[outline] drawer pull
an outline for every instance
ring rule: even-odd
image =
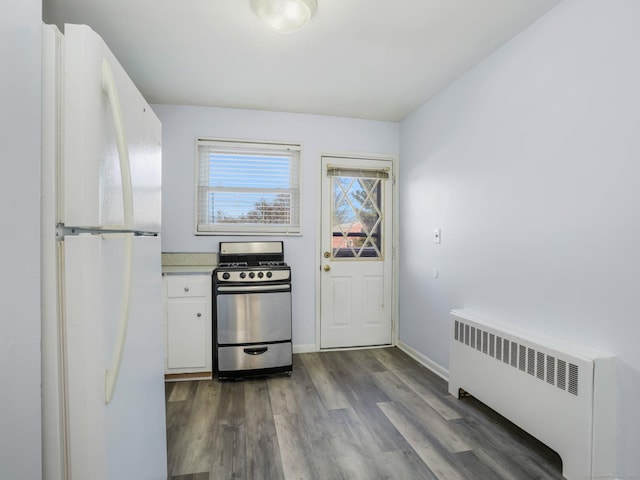
[[[197,313],[197,317],[201,317],[203,315],[201,313]]]
[[[259,355],[264,353],[268,351],[268,347],[259,347],[257,348],[246,348],[244,349],[244,353],[251,355]]]
[[[189,287],[184,287],[184,291],[187,292],[189,292]]]

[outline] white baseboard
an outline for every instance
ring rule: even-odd
[[[293,352],[294,354],[305,353],[310,353],[318,351],[315,344],[300,344],[296,345],[293,345]]]
[[[398,339],[397,347],[418,362],[424,366],[443,379],[448,382],[449,380],[449,374],[448,370],[403,342]]]

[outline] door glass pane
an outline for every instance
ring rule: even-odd
[[[383,251],[381,230],[383,216],[382,207],[382,178],[355,178],[343,176],[335,176],[330,178],[332,183],[332,258],[382,258]]]

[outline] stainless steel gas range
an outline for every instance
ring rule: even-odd
[[[222,379],[292,372],[292,360],[291,270],[284,260],[283,242],[279,241],[263,242],[219,242],[219,264],[213,272],[214,360],[218,378]]]

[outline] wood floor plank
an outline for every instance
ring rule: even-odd
[[[385,372],[378,372],[367,374],[361,371],[353,369],[345,369],[331,372],[335,379],[336,384],[342,389],[356,413],[363,421],[370,435],[371,439],[381,451],[401,451],[408,448],[408,444],[401,434],[395,429],[389,420],[380,410],[377,406],[379,402],[387,402],[391,400],[377,381],[376,376]],[[347,360],[350,352],[338,352],[343,354],[343,361]]]
[[[307,353],[300,356],[308,374],[316,389],[326,410],[349,408],[350,404],[348,400],[334,380],[334,378],[320,359],[320,354],[316,353]]]
[[[355,370],[354,366],[352,362],[351,351],[347,351],[339,350],[340,351],[318,352],[323,363],[329,372],[346,372]]]
[[[239,419],[244,418],[245,414],[245,408],[244,393],[245,383],[241,381],[230,381],[222,383],[217,416],[218,420]]]
[[[294,355],[293,366],[293,370],[290,375],[280,375],[266,378],[266,381],[269,388],[269,393],[273,415],[281,415],[294,414],[305,409],[308,396],[301,394],[311,389],[310,382],[306,369],[301,359],[301,355]]]
[[[466,451],[453,454],[455,458],[458,468],[461,473],[463,478],[467,480],[484,480],[488,479],[503,480],[508,480],[508,478],[503,477],[499,472],[492,469],[490,464],[488,464],[478,457],[475,451]]]
[[[288,415],[297,413],[299,409],[297,401],[297,387],[295,378],[291,377],[277,376],[267,380],[268,389],[273,415]],[[297,375],[298,371],[294,374]]]
[[[480,462],[488,466],[492,471],[496,472],[498,478],[505,480],[524,480],[532,478],[538,478],[537,476],[521,475],[525,472],[517,472],[512,469],[506,468],[500,462],[496,461],[496,458],[481,449],[475,449],[473,452]]]
[[[299,360],[299,365],[295,367],[291,377],[282,377],[283,383],[275,383],[273,392],[269,392],[272,404],[273,413],[277,415],[290,414],[299,412],[324,410],[320,397],[302,361]],[[276,380],[269,378],[269,383]],[[299,355],[295,355],[294,358],[299,358]]]
[[[379,404],[378,406],[407,440],[416,453],[436,476],[440,480],[459,480],[464,477],[461,474],[447,458],[435,448],[430,439],[424,436],[414,424],[412,420],[404,415],[393,402]]]
[[[174,472],[177,461],[180,458],[182,450],[184,430],[188,417],[188,409],[184,407],[185,401],[180,402],[166,402],[166,419],[167,451],[167,468],[170,475]]]
[[[367,404],[374,405],[381,402],[389,401],[389,397],[379,386],[375,380],[374,374],[366,374],[356,370],[345,370],[340,372],[331,371],[330,373],[334,382],[348,400],[351,406],[355,404]]]
[[[167,403],[171,395],[171,393],[175,385],[175,382],[165,382],[165,403]]]
[[[169,477],[170,479],[171,480],[210,480],[209,472],[200,472],[202,473],[190,474],[173,476]]]
[[[193,395],[192,391],[195,387],[194,386],[194,382],[175,382],[175,384],[168,399],[169,402],[183,401]]]
[[[321,435],[313,434],[307,427],[307,423],[302,416],[295,414],[293,415],[277,415],[275,419],[285,479],[290,480],[308,479],[317,480],[349,480],[343,464],[339,461],[331,439],[331,435]]]
[[[386,392],[391,399],[411,412],[414,422],[422,425],[426,429],[431,432],[434,437],[438,439],[438,442],[450,452],[459,452],[471,450],[472,448],[464,438],[451,428],[447,421],[443,418],[402,381],[398,378],[394,372],[389,371],[387,372],[379,372],[374,374],[380,388]]]
[[[247,476],[246,465],[246,440],[244,419],[232,418],[223,420],[216,421],[216,426],[212,433],[214,440],[212,462],[210,469],[210,479],[252,480]]]
[[[395,347],[391,347],[387,348],[373,349],[370,351],[375,358],[389,370],[398,370],[414,368],[417,363],[410,357]]]
[[[330,410],[329,415],[331,419],[332,435],[333,438],[342,437],[345,442],[355,445],[361,445],[373,454],[377,455],[383,452],[371,431],[367,428],[358,414],[351,408],[345,409]]]
[[[381,478],[387,480],[439,480],[437,476],[432,472],[414,450],[412,449],[405,451],[398,451],[384,452],[376,459]]]
[[[284,479],[310,480],[316,477],[313,464],[311,461],[310,445],[306,440],[297,415],[292,413],[291,415],[275,415],[274,419],[276,428],[284,475]]]
[[[397,450],[387,451],[382,451],[377,447],[375,442],[357,414],[353,409],[342,409],[329,412],[333,420],[331,428],[334,433],[331,442],[335,460],[344,476],[349,479],[384,480],[418,480],[422,479],[432,480],[436,478],[407,443],[404,451]]]
[[[254,480],[268,480],[282,478],[284,474],[278,442],[275,424],[270,402],[267,383],[263,380],[250,380],[245,383],[246,441],[247,477]]]
[[[395,427],[386,415],[379,409],[377,404],[358,404],[353,407],[365,427],[369,432],[369,436],[378,449],[384,452],[393,451],[404,451],[410,447],[406,439]]]
[[[357,370],[363,373],[370,373],[388,370],[387,366],[380,362],[375,351],[381,349],[365,349],[361,350],[354,350],[343,352],[348,357],[348,361],[347,365],[349,365],[351,370]]]
[[[428,387],[425,381],[422,381],[418,371],[413,369],[409,370],[394,370],[394,374],[410,388],[423,400],[428,404],[446,420],[450,420],[462,418],[462,416],[458,411],[451,407],[435,393],[433,389]]]
[[[204,472],[209,470],[211,464],[214,440],[211,434],[215,426],[215,415],[210,415],[217,410],[220,397],[221,386],[219,382],[196,381],[197,389],[193,401],[190,406],[188,419],[179,442],[174,443],[174,447],[179,456],[175,459],[172,471],[173,475],[180,475],[195,472]]]
[[[332,458],[339,472],[341,477],[351,480],[376,480],[382,478],[380,470],[377,467],[376,457],[370,455],[368,451],[362,444],[347,442],[346,443],[344,437],[334,437],[331,441]]]
[[[172,448],[168,448],[167,462],[168,472],[171,474],[175,469],[181,458],[184,446],[188,443],[183,441],[186,434],[186,427],[188,423],[190,409],[194,399],[197,388],[197,384],[193,382],[188,382],[178,388],[178,394],[174,396],[173,394],[176,390],[177,385],[172,387],[170,395],[166,397],[166,421],[167,443]]]
[[[246,438],[245,419],[244,382],[238,381],[222,382],[216,415],[215,427],[212,433],[214,440],[212,462],[210,469],[210,476],[214,479],[238,479],[247,480],[246,461]]]

